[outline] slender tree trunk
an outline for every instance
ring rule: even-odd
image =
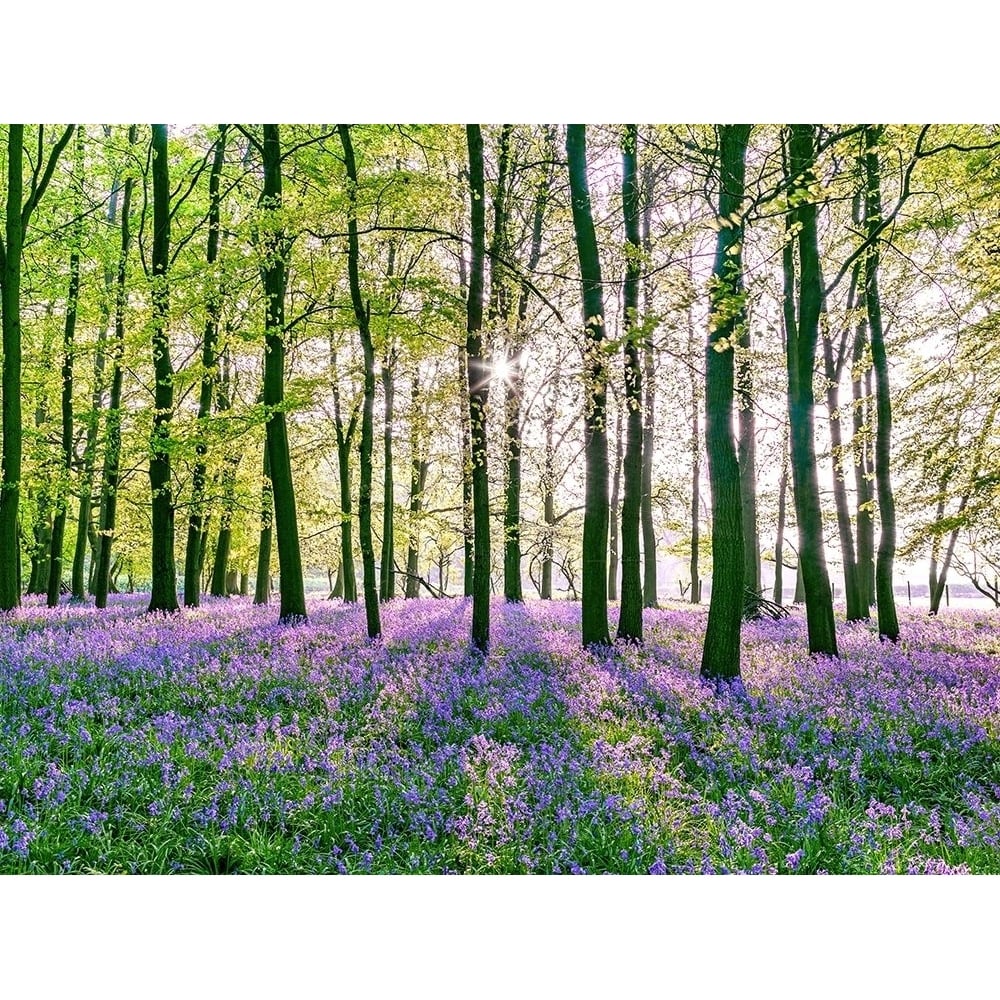
[[[166,125],[152,125],[153,218],[152,283],[153,324],[152,347],[155,382],[155,408],[150,442],[149,473],[152,497],[151,560],[152,587],[148,611],[153,612],[172,612],[178,610],[174,548],[174,509],[171,478],[171,456],[170,425],[173,412],[174,387],[168,328],[169,320],[169,289],[168,276],[170,240],[170,197]]]
[[[641,262],[639,194],[637,163],[638,130],[636,125],[626,125],[622,143],[623,170],[622,191],[623,215],[626,240],[626,267],[623,294],[625,318],[624,373],[624,402],[627,418],[627,436],[624,460],[624,495],[621,518],[622,582],[617,639],[641,643],[643,638],[641,573],[639,536],[642,481],[642,441],[643,437],[642,374],[640,354],[639,289]]]
[[[127,175],[124,183],[121,214],[120,243],[115,282],[114,340],[110,351],[111,377],[106,425],[106,438],[102,479],[99,525],[100,543],[97,547],[97,569],[94,581],[95,606],[100,609],[105,608],[111,583],[112,549],[116,527],[117,493],[120,480],[121,438],[121,404],[125,342],[125,312],[127,304],[127,291],[126,287],[128,256],[131,241],[130,220],[131,198],[134,185],[133,176]],[[137,130],[133,124],[129,129],[128,138],[130,147],[136,142]]]
[[[655,361],[652,331],[647,331],[643,338],[643,373],[644,395],[642,451],[641,514],[643,552],[643,602],[645,607],[654,608],[658,606],[657,587],[656,538],[652,510],[652,478],[655,422],[655,385],[654,381]],[[644,202],[642,223],[643,233],[642,238],[645,257],[649,261],[652,251],[651,225],[654,190],[654,174],[651,167],[647,165],[644,171]],[[644,312],[648,316],[653,313],[653,288],[651,279],[647,276],[644,285]]]
[[[78,128],[76,140],[76,154],[74,192],[76,218],[74,223],[70,259],[70,274],[64,327],[61,406],[61,443],[62,459],[61,480],[52,532],[47,593],[47,607],[58,606],[62,580],[63,554],[74,457],[73,429],[74,425],[73,402],[73,378],[74,342],[80,282],[80,251],[83,234],[82,200],[83,132]]]
[[[555,523],[554,500],[555,475],[554,468],[554,426],[556,407],[559,397],[557,373],[553,390],[552,402],[547,406],[544,422],[545,441],[543,467],[541,480],[543,509],[543,525],[540,543],[541,566],[539,595],[542,600],[552,600],[552,575],[554,528]]]
[[[814,435],[814,407],[813,379],[823,293],[818,247],[816,205],[808,191],[814,180],[814,141],[812,125],[792,125],[790,144],[790,175],[803,200],[791,211],[789,221],[796,235],[800,268],[798,316],[794,315],[794,286],[790,245],[785,248],[785,289],[792,477],[799,536],[799,567],[805,590],[809,652],[837,656],[837,647],[831,588],[825,558]]]
[[[736,361],[736,375],[739,405],[738,422],[738,459],[740,475],[744,544],[744,583],[746,588],[759,595],[762,591],[760,550],[757,509],[756,452],[756,426],[754,408],[755,404],[751,352],[751,336],[748,323],[744,323]]]
[[[90,410],[86,419],[86,432],[73,563],[71,588],[73,601],[85,601],[88,586],[93,593],[102,536],[95,530],[93,521],[94,489],[98,435],[105,390],[106,341],[111,319],[111,303],[114,297],[115,271],[111,263],[106,263],[104,273],[104,296],[101,303],[101,317],[96,346]],[[106,221],[110,229],[117,227],[117,217],[120,181],[117,173],[111,185]],[[86,560],[88,541],[91,551],[89,582],[86,578]],[[111,127],[105,124],[104,131],[106,138],[111,136]]]
[[[844,459],[845,449],[842,439],[842,424],[840,414],[840,382],[846,337],[846,333],[836,360],[830,337],[823,337],[824,364],[827,383],[826,397],[829,419],[833,472],[833,490],[844,571],[846,610],[846,621],[856,621],[868,619],[868,607],[863,600],[845,479]],[[848,315],[853,309],[858,273],[857,268],[853,276],[848,298]]]
[[[73,125],[68,126],[53,148],[42,172],[43,165],[39,157],[27,200],[23,202],[23,125],[8,125],[7,182],[4,239],[0,243],[0,342],[2,346],[2,358],[0,426],[2,430],[2,446],[0,450],[0,611],[8,611],[20,605],[20,572],[19,503],[22,465],[22,421],[20,291],[22,249],[30,217],[48,184],[59,156],[72,135]],[[42,126],[38,126],[40,147]]]
[[[712,499],[713,528],[712,532],[713,580],[700,674],[709,679],[728,679],[740,676],[740,637],[744,597],[744,546],[741,479],[733,433],[734,355],[746,320],[743,293],[742,259],[743,225],[741,207],[744,196],[746,151],[751,125],[720,125],[718,129],[720,153],[719,219],[722,223],[718,231],[712,286],[708,342],[706,348],[705,409],[706,443]]]
[[[608,598],[612,601],[618,600],[619,548],[618,519],[619,515],[621,474],[624,455],[624,443],[621,408],[619,405],[616,409],[616,449],[612,480],[609,519],[609,556],[608,579]]]
[[[474,542],[471,434],[468,409],[463,403],[461,410],[462,496],[463,536],[463,592],[465,597],[473,596],[474,574]],[[459,365],[461,385],[466,388],[469,384],[467,347],[463,343],[459,349]]]
[[[573,221],[581,275],[585,350],[585,501],[582,567],[582,639],[584,647],[609,643],[607,604],[608,483],[606,409],[607,378],[604,360],[605,318],[602,280],[587,177],[586,126],[575,124],[567,127],[567,148]]]
[[[783,605],[784,538],[786,518],[786,502],[789,473],[788,466],[788,429],[786,424],[782,446],[782,460],[778,496],[778,507],[775,552],[775,569],[773,593],[774,604]]]
[[[227,454],[224,459],[222,474],[222,499],[219,532],[217,537],[210,583],[210,592],[213,597],[225,597],[226,590],[225,583],[231,548],[232,522],[235,506],[235,490],[237,470],[240,460],[240,455]],[[216,394],[216,408],[218,413],[223,414],[231,407],[230,389],[231,381],[229,348],[227,343],[221,354],[221,374]]]
[[[701,600],[700,571],[699,567],[700,555],[700,514],[701,448],[699,419],[700,409],[699,388],[696,370],[692,367],[690,371],[691,379],[691,436],[690,440],[691,462],[690,535],[690,559],[689,563],[690,585],[690,604],[700,604]],[[690,307],[688,313],[688,353],[690,357],[695,357],[695,327]]]
[[[287,622],[306,619],[304,587],[286,421],[283,405],[284,395],[285,330],[284,305],[288,243],[280,223],[269,221],[266,234],[265,261],[262,272],[266,303],[263,399],[267,415],[266,440],[272,489],[280,575],[280,622]],[[281,207],[281,158],[279,128],[277,124],[264,124],[263,129],[263,156],[264,178],[261,207],[265,214],[279,211]]]
[[[272,480],[271,482],[269,452],[265,444],[263,455],[261,487],[261,513],[254,605],[265,605],[269,603],[270,595],[270,571],[274,514]],[[223,593],[225,593],[225,583],[223,583]]]
[[[896,547],[896,527],[895,504],[890,472],[892,416],[888,368],[882,324],[878,277],[880,254],[877,232],[882,220],[878,146],[882,131],[881,127],[867,126],[865,130],[865,218],[869,247],[865,257],[865,299],[871,338],[872,363],[875,376],[876,392],[875,478],[881,531],[877,552],[875,577],[878,625],[880,636],[894,642],[900,637],[893,587],[893,569]]]
[[[430,463],[419,458],[415,451],[411,463],[411,475],[409,505],[409,523],[405,595],[407,599],[420,597],[419,564],[420,538],[419,524],[423,492]]]
[[[221,224],[220,209],[220,185],[226,145],[227,125],[223,124],[219,127],[209,181],[209,229],[206,254],[207,278],[209,285],[206,306],[206,319],[202,345],[202,374],[199,399],[196,459],[192,477],[192,494],[185,554],[184,579],[184,605],[195,608],[200,602],[200,569],[202,562],[202,540],[206,518],[204,510],[204,496],[207,473],[207,445],[203,431],[212,411],[213,392],[216,379],[216,349],[222,292],[215,270],[219,249]]]
[[[362,559],[367,634],[370,639],[379,638],[381,630],[371,519],[372,509],[372,463],[375,384],[374,349],[370,328],[370,304],[363,301],[360,288],[359,267],[359,243],[357,217],[357,172],[349,126],[342,124],[338,128],[345,156],[350,209],[348,220],[349,243],[348,262],[351,297],[361,342],[364,368],[364,388],[359,455],[359,502],[358,509],[360,544]]]
[[[489,482],[488,478],[486,408],[488,399],[489,373],[483,350],[482,326],[485,242],[485,225],[483,143],[480,125],[476,124],[466,126],[470,170],[472,254],[467,305],[467,337],[466,342],[471,444],[471,467],[474,533],[472,641],[474,647],[484,653],[488,651],[490,624],[489,606],[490,586],[490,566]]]
[[[343,568],[344,584],[344,599],[346,603],[357,603],[357,590],[353,548],[353,536],[352,529],[353,523],[350,454],[353,433],[349,433],[342,441],[338,441],[337,449],[340,491],[341,521],[341,564]]]
[[[865,370],[870,371],[867,349],[867,320],[863,316],[856,323],[852,362],[853,427],[852,444],[856,498],[856,530],[857,534],[856,557],[858,568],[859,601],[863,604],[866,618],[875,601],[874,578],[874,497],[870,448],[869,392],[865,387]]]
[[[20,604],[18,513],[22,457],[20,283],[23,236],[22,201],[23,125],[8,125],[6,225],[2,259],[2,354],[2,451],[0,455],[0,558],[0,611],[11,610]]]
[[[394,378],[395,354],[391,351],[382,367],[381,375],[384,398],[384,461],[383,484],[383,524],[380,575],[380,599],[384,601],[392,600],[395,596],[394,547],[394,515],[393,440]]]

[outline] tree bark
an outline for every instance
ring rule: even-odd
[[[90,410],[86,418],[86,433],[83,457],[83,467],[80,487],[76,537],[71,578],[72,600],[85,601],[88,584],[85,571],[88,541],[91,549],[91,560],[89,574],[89,589],[93,591],[102,536],[96,530],[93,522],[94,486],[98,437],[105,390],[106,343],[111,317],[111,304],[114,295],[115,272],[110,263],[106,263],[104,270],[105,295],[102,299],[100,310],[101,317],[95,352]],[[111,186],[106,217],[110,229],[117,227],[117,219],[120,179],[116,172]],[[104,125],[105,138],[111,136],[111,125]]]
[[[284,305],[288,243],[280,223],[267,220],[265,242],[265,262],[261,268],[266,302],[263,401],[267,415],[266,440],[272,489],[279,564],[280,622],[306,620],[304,585],[298,534],[296,508],[284,407],[285,318]],[[282,201],[280,134],[278,124],[264,124],[263,129],[263,156],[264,182],[260,205],[265,214],[280,211]]]
[[[270,571],[273,531],[273,492],[270,471],[269,452],[265,443],[263,454],[261,486],[261,513],[254,601],[254,605],[265,605],[269,603],[270,595]],[[226,589],[224,575],[222,589],[224,597]]]
[[[639,540],[642,479],[642,441],[643,437],[642,374],[640,355],[639,286],[641,267],[639,192],[637,161],[638,130],[636,125],[626,125],[622,143],[623,172],[622,189],[623,215],[626,240],[626,267],[623,291],[625,336],[624,353],[624,403],[627,420],[626,447],[624,461],[624,494],[621,519],[622,583],[617,638],[641,644],[643,637],[642,606],[643,606]]]
[[[690,604],[701,604],[700,568],[700,504],[701,450],[699,418],[700,405],[697,376],[693,366],[690,371],[691,379],[691,436],[690,440],[691,462],[690,531],[690,557],[689,561],[690,587]],[[688,352],[690,357],[695,357],[695,328],[690,308],[688,312]]]
[[[621,405],[615,407],[616,415],[616,443],[614,464],[612,473],[609,520],[608,600],[618,601],[619,550],[618,517],[619,519],[621,474],[624,455],[624,444]]]
[[[793,125],[790,129],[790,179],[799,203],[790,211],[789,222],[799,253],[799,280],[798,313],[796,317],[791,243],[785,245],[784,262],[789,414],[793,487],[799,535],[799,568],[805,592],[809,652],[837,656],[837,648],[830,582],[825,559],[814,434],[814,400],[813,379],[823,294],[818,247],[816,206],[809,188],[815,181],[814,167],[815,159],[813,128],[808,125]]]
[[[744,322],[736,362],[737,393],[739,401],[738,424],[738,459],[740,475],[744,542],[744,583],[746,588],[759,595],[762,591],[760,550],[757,510],[756,452],[756,425],[754,409],[754,390],[752,364],[750,353],[752,345],[749,324]]]
[[[852,397],[853,401],[852,444],[856,498],[856,559],[858,567],[859,600],[864,606],[866,615],[875,602],[874,575],[874,497],[870,440],[870,395],[865,386],[865,370],[870,371],[867,349],[867,318],[862,316],[856,324],[852,360]]]
[[[20,288],[23,243],[31,215],[47,187],[59,156],[72,135],[73,125],[68,126],[51,151],[43,173],[40,159],[27,201],[23,201],[23,125],[8,125],[7,182],[4,239],[0,243],[0,341],[2,353],[0,428],[3,432],[0,450],[0,611],[12,610],[20,604],[20,563],[19,506],[22,464],[22,422]]]
[[[134,179],[129,172],[124,183],[121,212],[120,243],[115,282],[114,340],[110,350],[111,378],[106,426],[106,438],[102,479],[99,525],[100,542],[97,548],[97,569],[94,581],[95,607],[105,609],[111,582],[111,554],[116,526],[117,494],[120,478],[121,438],[121,402],[125,345],[125,312],[127,304],[127,291],[126,287],[128,256],[131,241],[130,214]],[[130,147],[136,142],[137,134],[136,126],[129,127],[128,139]]]
[[[846,327],[836,359],[831,338],[823,337],[824,364],[827,383],[826,398],[829,417],[833,473],[833,490],[844,570],[846,613],[846,621],[860,621],[868,618],[868,607],[863,598],[845,481],[844,457],[845,451],[842,439],[842,423],[840,415],[840,383],[849,327]],[[848,316],[853,312],[859,268],[855,268],[848,296]]]
[[[202,375],[200,387],[196,447],[196,460],[192,477],[192,493],[185,553],[184,578],[184,605],[196,608],[200,602],[200,569],[202,562],[202,540],[206,518],[204,508],[204,498],[207,469],[206,457],[208,449],[203,430],[211,415],[216,373],[216,350],[222,293],[215,270],[219,250],[221,226],[220,199],[220,182],[226,147],[227,125],[220,124],[209,179],[209,228],[206,253],[206,266],[209,289],[206,304],[206,318],[202,346]]]
[[[786,424],[782,445],[782,460],[779,484],[777,522],[775,549],[775,570],[773,592],[773,600],[775,604],[783,605],[783,598],[784,538],[786,518],[786,502],[789,473],[788,466],[788,429]]]
[[[586,125],[574,124],[567,127],[567,150],[573,222],[581,275],[585,353],[585,501],[582,566],[582,642],[585,647],[609,643],[607,604],[608,470],[606,408],[607,377],[604,360],[605,318],[602,280],[587,177]]]
[[[490,540],[486,410],[489,386],[489,373],[483,352],[482,328],[485,242],[485,224],[483,143],[480,125],[471,124],[466,127],[468,148],[471,203],[471,233],[472,249],[467,306],[467,333],[466,344],[470,422],[474,547],[472,629],[472,645],[484,654],[488,651],[490,626],[489,602],[490,590]]]
[[[522,556],[521,543],[521,408],[523,388],[523,360],[525,341],[525,329],[530,291],[527,284],[522,283],[518,306],[516,326],[512,336],[511,348],[507,361],[507,378],[505,384],[505,421],[507,469],[504,521],[504,590],[506,601],[523,602],[521,571]],[[545,170],[536,191],[532,219],[532,232],[527,271],[529,275],[534,275],[541,257],[544,218],[552,181],[552,167]],[[555,159],[555,128],[546,126],[546,145],[553,163]]]
[[[379,638],[381,631],[371,519],[372,509],[372,480],[373,416],[375,391],[374,348],[370,328],[370,305],[364,302],[361,294],[359,272],[359,243],[357,217],[357,171],[349,127],[341,123],[338,128],[345,156],[350,211],[348,218],[348,268],[352,303],[361,341],[364,367],[364,388],[359,456],[359,530],[362,561],[367,634],[370,639]]]
[[[876,558],[875,581],[879,635],[894,642],[900,637],[893,587],[893,569],[896,547],[896,527],[895,502],[890,473],[892,413],[887,359],[882,324],[878,277],[880,255],[878,231],[882,218],[878,149],[882,128],[868,125],[865,130],[865,221],[869,244],[865,259],[865,297],[871,341],[872,364],[875,376],[876,393],[875,476],[881,529]]]
[[[226,596],[226,578],[230,554],[232,531],[232,521],[235,505],[235,489],[237,470],[240,460],[240,455],[227,454],[224,459],[222,474],[222,498],[219,530],[216,542],[210,586],[210,595],[217,597]],[[227,342],[221,353],[221,372],[216,394],[216,408],[218,413],[224,413],[231,408],[230,388],[231,384],[229,347]]]
[[[655,423],[655,385],[654,381],[655,359],[652,332],[647,330],[643,338],[643,370],[644,396],[642,451],[641,516],[643,552],[643,607],[654,608],[658,606],[657,582],[656,539],[652,510],[652,477]],[[651,226],[654,191],[654,173],[648,164],[644,171],[644,201],[642,222],[643,232],[642,240],[645,257],[648,262],[652,252]],[[647,276],[644,286],[644,309],[647,317],[653,312],[653,291],[651,279]]]
[[[384,601],[392,600],[395,596],[394,547],[394,515],[395,511],[393,465],[393,430],[395,385],[394,380],[395,352],[390,350],[382,366],[381,377],[383,386],[384,404],[384,442],[383,499],[383,522],[380,576],[380,599]]]
[[[706,347],[705,410],[706,445],[712,501],[713,528],[712,533],[713,579],[700,676],[713,680],[728,679],[740,676],[740,637],[744,597],[744,548],[741,479],[733,433],[733,410],[735,373],[734,354],[746,322],[742,270],[743,214],[746,151],[751,125],[722,125],[718,127],[720,154],[718,232],[712,283],[708,342]]]
[[[170,196],[166,125],[152,125],[153,233],[152,262],[152,302],[153,322],[152,347],[155,384],[153,425],[150,439],[149,476],[152,495],[151,561],[152,584],[148,611],[153,612],[173,612],[178,609],[174,549],[174,509],[171,478],[170,425],[173,413],[174,386],[169,337],[169,286]]]

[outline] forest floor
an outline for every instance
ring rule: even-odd
[[[366,643],[362,607],[311,600],[308,625],[280,626],[275,607],[253,608],[245,599],[215,600],[172,617],[144,616],[144,596],[118,597],[106,612],[69,604],[48,612],[33,599],[0,622],[0,872],[275,873],[326,872],[540,873],[783,872],[877,873],[1000,872],[1000,618],[983,612],[953,610],[935,620],[901,608],[902,636],[898,645],[880,643],[871,626],[838,624],[842,660],[808,657],[802,616],[745,627],[744,688],[718,693],[697,678],[705,612],[680,607],[645,612],[646,645],[585,654],[579,647],[579,604],[556,602],[493,606],[492,651],[484,661],[468,652],[470,608],[466,600],[397,600],[383,607],[384,642]]]

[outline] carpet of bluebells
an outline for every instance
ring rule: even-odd
[[[492,652],[485,660],[468,651],[470,604],[461,600],[398,600],[383,607],[384,641],[366,642],[362,608],[321,600],[310,602],[308,624],[277,625],[275,609],[224,599],[168,618],[143,615],[145,597],[120,597],[104,614],[80,605],[48,611],[32,602],[0,621],[0,872],[269,873],[724,873],[909,873],[1000,872],[1000,622],[986,612],[954,611],[933,620],[903,610],[901,642],[883,645],[868,625],[839,625],[842,660],[808,657],[802,617],[744,627],[743,685],[718,691],[697,678],[704,611],[679,609],[645,612],[646,644],[584,654],[579,647],[579,604],[493,605]]]

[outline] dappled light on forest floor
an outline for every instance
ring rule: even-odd
[[[685,609],[645,611],[645,645],[580,651],[580,605],[564,602],[494,603],[489,657],[469,654],[469,601],[397,600],[383,606],[383,642],[367,642],[363,607],[311,601],[308,625],[281,626],[269,608],[220,599],[172,616],[141,616],[145,596],[116,598],[105,615],[75,604],[49,611],[32,601],[0,621],[0,870],[8,872],[110,871],[139,872],[1000,872],[1000,746],[1000,627],[988,614],[963,610],[932,619],[904,613],[899,644],[880,643],[871,626],[837,624],[842,660],[807,656],[803,618],[745,626],[742,695],[718,694],[697,677],[705,614]]]

